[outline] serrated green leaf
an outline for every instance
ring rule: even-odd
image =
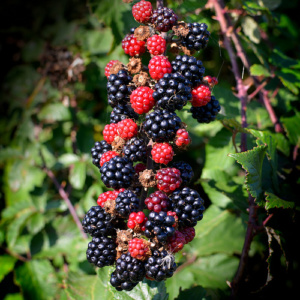
[[[82,189],[84,185],[86,177],[86,163],[81,161],[74,163],[74,166],[71,170],[69,176],[69,180],[72,186],[76,189]]]
[[[235,159],[238,163],[242,165],[243,169],[247,172],[246,179],[245,183],[251,195],[259,201],[261,200],[263,191],[262,188],[262,166],[265,154],[267,149],[267,145],[263,145],[254,148],[245,152],[239,153],[231,153],[227,155]]]
[[[247,16],[242,19],[242,27],[245,34],[251,41],[257,44],[259,43],[261,38],[258,23],[251,17]]]
[[[270,70],[266,70],[268,69],[262,65],[255,64],[250,67],[250,71],[251,75],[256,76],[262,76],[269,77],[271,75],[269,71]]]
[[[267,210],[274,208],[280,208],[287,209],[292,208],[296,205],[295,204],[294,202],[284,200],[273,194],[269,192],[265,192],[266,197],[266,201],[265,208]]]
[[[275,73],[279,78],[284,86],[286,87],[292,92],[296,95],[298,95],[299,91],[298,87],[297,87],[299,83],[298,84],[299,78],[299,73],[298,71],[295,75],[295,72],[291,72],[290,70],[286,69],[282,69],[280,70],[275,72]]]
[[[179,295],[176,299],[177,300],[198,299],[196,300],[209,300],[213,299],[211,297],[206,295],[207,294],[206,290],[202,287],[201,286],[197,286],[190,289],[185,290],[181,291]]]
[[[0,267],[1,265],[0,272],[0,282],[2,281],[5,276],[13,270],[16,260],[14,257],[7,255],[2,255],[4,256],[0,256]]]
[[[18,267],[15,271],[15,275],[16,281],[21,288],[23,294],[25,299],[39,300],[43,300],[54,299],[55,295],[57,295],[57,280],[55,272],[51,264],[48,260],[31,260]]]
[[[51,103],[49,104],[48,104],[42,108],[38,115],[39,120],[51,122],[60,121],[70,120],[71,116],[70,110],[61,103]]]
[[[300,113],[296,111],[295,115],[293,117],[283,118],[280,119],[287,133],[287,135],[291,143],[294,145],[300,146]]]

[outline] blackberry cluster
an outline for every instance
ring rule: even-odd
[[[191,107],[190,112],[191,110],[192,116],[195,119],[200,123],[210,123],[210,122],[215,120],[217,115],[221,109],[218,99],[217,101],[214,96],[211,96],[211,100],[205,106],[197,107]]]
[[[117,123],[125,119],[129,119],[138,120],[138,114],[134,112],[134,111],[130,105],[126,105],[118,104],[118,105],[114,107],[110,115],[110,123]]]
[[[131,291],[143,278],[159,281],[172,277],[176,269],[174,253],[181,251],[186,244],[192,241],[195,236],[195,225],[203,218],[204,204],[198,192],[188,187],[194,172],[190,165],[184,161],[172,162],[178,151],[186,150],[191,142],[187,127],[176,114],[175,110],[181,110],[189,102],[192,107],[190,111],[193,118],[201,123],[213,121],[220,110],[219,102],[212,95],[212,89],[218,82],[216,78],[204,74],[205,70],[202,62],[189,54],[204,48],[207,44],[209,35],[206,24],[177,22],[177,17],[173,11],[166,7],[158,7],[154,10],[150,1],[143,0],[134,4],[132,10],[135,20],[143,24],[137,28],[132,28],[122,41],[122,48],[131,58],[127,66],[116,60],[109,61],[104,69],[107,81],[108,104],[113,108],[110,117],[110,123],[105,125],[103,131],[103,141],[97,142],[91,150],[93,162],[99,169],[103,183],[109,190],[98,196],[97,202],[98,206],[92,206],[83,219],[82,223],[84,231],[92,236],[86,252],[87,260],[95,266],[100,268],[111,265],[115,266],[110,279],[110,284],[118,291]],[[171,42],[175,36],[177,50],[185,53],[178,55],[172,62],[166,52],[168,43],[161,32],[168,32],[168,38]],[[146,50],[152,55],[147,67],[142,64],[146,61],[140,57]],[[121,70],[116,74],[111,74],[120,66]]]
[[[192,167],[187,163],[183,161],[178,161],[180,162],[174,162],[172,165],[172,167],[177,169],[179,170],[181,174],[182,182],[181,186],[185,186],[189,184],[191,180],[194,175],[194,173]]]
[[[181,74],[191,82],[193,87],[196,86],[202,82],[203,77],[205,70],[202,61],[198,60],[194,57],[186,55],[180,56],[182,55],[177,55],[174,61],[171,62],[172,68],[172,72],[177,72]]]
[[[88,248],[86,253],[87,259],[90,263],[100,268],[106,266],[113,265],[116,259],[116,246],[117,246],[114,240],[110,238],[101,236],[99,237],[93,237],[92,241],[88,244]]]
[[[101,179],[106,186],[109,187],[116,189],[122,188],[126,188],[130,186],[132,178],[135,173],[134,168],[132,162],[128,159],[129,158],[116,156],[112,158],[101,167],[100,171],[101,175]]]
[[[129,190],[126,190],[118,194],[117,198],[115,200],[116,205],[115,208],[119,215],[123,217],[127,217],[133,212],[137,212],[139,208],[139,199],[134,192]]]
[[[176,131],[180,128],[181,124],[181,120],[176,114],[165,109],[163,110],[159,109],[155,109],[155,110],[146,115],[145,121],[143,124],[143,128],[145,132],[149,138],[156,142],[162,142],[172,140],[176,135]]]
[[[95,147],[91,148],[92,161],[94,165],[100,168],[100,162],[102,154],[108,151],[111,151],[112,149],[111,145],[107,143],[107,142],[103,140],[103,141],[98,142],[100,141],[95,142],[94,146]]]
[[[207,45],[209,40],[210,34],[210,32],[206,30],[208,29],[207,24],[203,23],[188,23],[187,25],[189,29],[189,32],[186,37],[182,37],[182,45],[186,47],[189,50],[194,50],[198,51],[205,48]]]
[[[129,102],[129,97],[132,91],[132,89],[129,85],[129,84],[132,80],[132,78],[128,73],[126,70],[121,70],[116,74],[111,74],[108,78],[107,88],[108,96],[108,102],[112,107],[116,107],[119,103],[120,104],[124,105]]]
[[[147,146],[144,139],[134,138],[127,142],[123,149],[124,156],[131,160],[131,161],[135,162],[139,161],[146,162]]]
[[[192,227],[196,226],[197,222],[198,221],[202,220],[203,216],[204,206],[204,201],[200,196],[197,191],[194,190],[187,187],[185,187],[181,190],[177,190],[170,195],[171,205],[172,209],[176,214],[178,216],[179,224],[185,227]]]
[[[155,91],[153,94],[153,98],[157,101],[156,106],[162,108],[166,109],[173,112],[176,110],[181,110],[187,103],[187,101],[192,99],[191,88],[191,82],[185,77],[178,73],[174,73],[170,74],[166,73],[156,84],[155,87]]]
[[[163,244],[166,243],[167,239],[173,235],[174,235],[175,231],[174,224],[175,226],[175,219],[173,216],[167,215],[167,213],[163,211],[157,213],[153,211],[148,215],[148,220],[145,225],[146,229],[144,233],[146,237],[151,238],[157,238],[158,241]]]

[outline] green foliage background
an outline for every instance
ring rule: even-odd
[[[0,164],[1,168],[0,277],[0,298],[7,300],[40,299],[226,299],[230,293],[229,285],[237,270],[246,232],[248,217],[248,191],[257,200],[259,223],[272,215],[265,227],[256,236],[251,246],[249,262],[246,271],[246,282],[243,286],[243,299],[268,299],[275,295],[287,297],[296,291],[296,278],[299,273],[299,247],[294,243],[298,236],[299,214],[299,172],[300,118],[299,92],[300,84],[299,35],[299,19],[291,15],[297,8],[297,1],[239,0],[225,1],[233,13],[235,24],[251,62],[251,74],[244,71],[244,80],[251,84],[251,75],[267,82],[266,87],[273,107],[284,128],[284,133],[276,133],[267,111],[256,96],[247,105],[248,127],[246,131],[249,151],[239,154],[240,132],[244,131],[240,124],[240,103],[234,92],[235,82],[226,50],[220,46],[219,24],[204,0],[167,1],[169,7],[173,8],[183,21],[207,23],[212,34],[208,47],[196,55],[204,64],[207,75],[218,76],[219,83],[212,92],[223,106],[219,120],[209,124],[198,124],[184,109],[179,115],[187,124],[193,140],[188,152],[177,154],[176,159],[184,159],[194,167],[195,176],[192,187],[199,191],[205,200],[206,209],[203,220],[196,226],[196,239],[175,257],[180,268],[173,278],[161,283],[145,281],[131,292],[115,292],[108,283],[110,268],[95,271],[86,260],[85,253],[88,241],[84,239],[69,213],[68,207],[44,167],[51,170],[66,191],[80,219],[95,202],[99,194],[107,190],[101,181],[99,172],[91,163],[90,149],[96,140],[101,140],[103,127],[108,122],[111,108],[107,107],[105,65],[112,59],[129,62],[119,43],[132,26],[137,26],[131,14],[131,5],[117,0],[92,0],[87,3],[78,0],[42,1],[13,1],[3,0],[0,9],[1,36],[1,77]],[[70,52],[83,58],[85,67],[83,80],[57,87],[51,81],[41,62],[41,57],[47,45],[54,47],[66,47]],[[243,14],[234,14],[235,10],[242,10]],[[249,93],[255,90],[250,86]]]

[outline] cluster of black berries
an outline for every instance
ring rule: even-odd
[[[86,252],[88,262],[100,268],[111,265],[115,266],[109,283],[119,291],[132,289],[145,278],[160,281],[172,277],[176,269],[174,254],[179,251],[195,237],[195,225],[203,218],[204,206],[203,200],[197,191],[187,187],[194,174],[191,166],[183,161],[172,161],[176,151],[185,150],[191,141],[186,126],[176,114],[176,110],[181,110],[190,101],[192,117],[201,123],[213,121],[220,110],[219,102],[211,94],[212,88],[217,82],[216,78],[204,75],[205,70],[201,61],[190,55],[193,51],[205,48],[208,41],[209,33],[205,24],[194,23],[184,25],[189,32],[181,36],[177,26],[177,17],[171,9],[160,7],[153,11],[151,3],[147,1],[140,1],[132,7],[133,14],[138,23],[151,24],[150,37],[146,26],[132,29],[122,42],[123,51],[133,57],[127,65],[115,60],[109,62],[104,70],[107,78],[108,103],[112,108],[109,124],[105,125],[103,132],[103,141],[97,142],[91,150],[93,164],[99,168],[101,179],[108,190],[98,196],[97,205],[90,208],[82,222],[83,230],[92,237]],[[159,33],[171,31],[182,39],[177,51],[183,51],[185,55],[178,55],[171,63],[165,55],[166,42]],[[149,74],[145,70],[140,57],[147,49],[152,56],[148,66]]]

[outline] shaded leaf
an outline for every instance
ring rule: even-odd
[[[43,214],[40,213],[42,212],[37,212],[30,217],[27,222],[27,227],[30,233],[34,235],[35,234],[37,233],[44,227],[45,223],[45,218]]]
[[[176,299],[177,300],[195,299],[200,299],[198,300],[204,299],[208,300],[212,298],[210,296],[206,296],[207,292],[206,291],[203,287],[199,286],[197,286],[190,289],[185,290],[181,291],[179,295]]]
[[[16,260],[14,257],[7,255],[2,255],[4,256],[0,256],[0,267],[1,265],[0,272],[0,282],[2,281],[5,276],[13,270]]]
[[[265,206],[266,210],[268,210],[274,208],[283,208],[285,209],[292,208],[296,205],[295,204],[294,202],[284,200],[273,194],[269,192],[265,192],[266,198],[266,202]]]
[[[74,167],[70,169],[69,179],[72,186],[76,189],[82,189],[84,185],[86,177],[86,163],[81,161],[74,163]]]
[[[48,104],[42,108],[38,115],[39,120],[42,120],[51,122],[68,120],[72,117],[71,116],[70,110],[61,103],[52,103]]]
[[[296,113],[293,117],[283,118],[280,119],[287,133],[287,135],[291,143],[294,145],[300,146],[300,113],[296,111]]]

